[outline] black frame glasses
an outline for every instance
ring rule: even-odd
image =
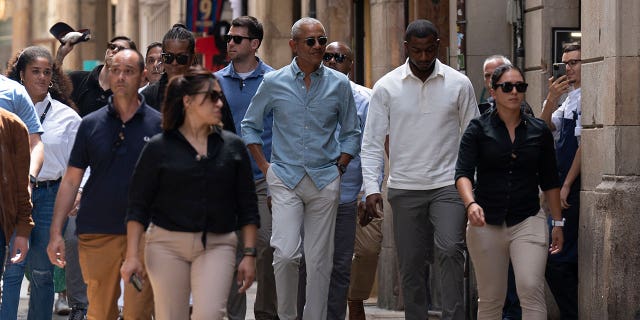
[[[175,59],[177,63],[181,65],[187,65],[189,62],[190,55],[186,54],[176,54],[163,52],[162,55],[162,60],[164,64],[172,64]]]
[[[321,36],[317,37],[308,37],[304,39],[305,44],[310,47],[313,47],[316,43],[317,42],[320,46],[324,46],[327,44],[328,40],[329,39],[325,36]]]
[[[107,43],[107,49],[112,50],[110,51],[115,51],[117,49],[118,52],[129,48],[122,46],[118,45],[114,43]]]
[[[223,39],[225,42],[226,43],[230,43],[232,39],[234,43],[237,44],[241,44],[244,39],[248,39],[251,40],[256,38],[242,36],[238,35],[233,35],[225,34],[227,35],[223,35]]]
[[[575,67],[579,62],[580,64],[582,60],[580,59],[572,59],[565,62],[565,61],[562,62],[571,67]]]
[[[326,62],[332,61],[330,60],[334,58],[337,63],[342,63],[346,60],[347,56],[345,54],[337,53],[325,53],[323,56],[323,60]]]
[[[496,89],[501,86],[503,93],[508,93],[512,92],[513,88],[515,87],[517,92],[520,93],[525,93],[527,89],[528,85],[528,83],[520,82],[516,83],[506,82],[502,82],[504,83],[499,83],[495,84],[494,89]]]
[[[208,91],[203,91],[193,93],[195,94],[207,94],[208,96],[214,103],[218,101],[218,100],[222,101],[224,97],[224,95],[222,91],[210,90]]]

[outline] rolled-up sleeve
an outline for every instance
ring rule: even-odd
[[[346,153],[354,157],[358,154],[360,150],[361,132],[359,123],[360,123],[357,112],[357,108],[353,96],[352,89],[347,81],[342,91],[345,103],[341,104],[341,108],[339,116],[340,130],[338,140],[340,143],[340,149],[341,153]]]
[[[258,212],[257,198],[255,190],[255,183],[253,179],[253,174],[248,153],[246,149],[239,139],[238,143],[233,146],[240,158],[237,174],[236,194],[236,207],[238,208],[237,227],[238,229],[249,224],[253,224],[259,227],[260,225],[260,218]]]
[[[549,129],[545,125],[542,137],[542,148],[539,160],[538,172],[540,189],[544,191],[560,187],[560,181],[557,167],[556,156],[554,145],[553,136]]]
[[[258,144],[262,145],[263,143],[261,136],[264,130],[264,117],[272,110],[268,107],[270,99],[270,94],[269,90],[270,84],[268,75],[266,75],[263,81],[260,85],[250,104],[244,117],[241,122],[241,131],[242,137],[246,145],[253,144]]]
[[[476,168],[479,161],[479,154],[478,135],[480,131],[480,123],[477,119],[471,121],[467,127],[461,139],[460,146],[455,171],[455,181],[462,177],[467,177],[474,185]]]

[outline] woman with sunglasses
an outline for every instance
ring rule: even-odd
[[[189,293],[193,298],[193,312],[190,319],[223,319],[226,303],[234,272],[237,240],[234,230],[241,229],[245,247],[254,249],[259,221],[254,181],[248,154],[243,142],[239,137],[220,128],[222,101],[221,88],[211,73],[196,65],[183,74],[170,79],[163,107],[162,133],[152,138],[142,152],[133,175],[127,217],[127,258],[121,269],[122,276],[127,282],[133,273],[143,277],[145,271],[137,257],[138,242],[146,225],[150,224],[146,237],[145,262],[155,299],[155,315],[157,319],[189,319]],[[241,292],[247,291],[255,277],[255,258],[248,253],[239,265],[237,279]]]
[[[518,294],[522,308],[523,319],[547,319],[544,287],[547,253],[556,254],[562,249],[563,236],[559,189],[560,185],[556,163],[552,135],[545,123],[522,112],[520,106],[527,88],[521,71],[516,66],[504,65],[496,68],[491,78],[491,95],[495,98],[496,108],[471,121],[462,138],[456,168],[456,186],[465,205],[468,219],[467,234],[467,246],[474,265],[478,289],[478,319],[500,319],[507,288],[507,272],[510,259],[513,264]],[[549,202],[555,226],[552,231],[552,245],[547,247],[549,236],[544,212],[540,210],[538,186],[542,190]]]
[[[53,266],[49,261],[46,251],[49,238],[49,229],[53,213],[53,207],[61,178],[65,171],[77,130],[81,121],[70,98],[72,87],[71,82],[53,62],[53,58],[48,50],[38,46],[34,46],[23,49],[10,63],[6,76],[23,84],[32,100],[45,132],[41,136],[44,146],[45,159],[41,170],[37,177],[30,177],[33,207],[32,214],[35,224],[30,240],[30,248],[26,261],[26,266],[30,272],[31,288],[29,303],[29,319],[51,319],[54,299]],[[25,270],[25,263],[16,264],[8,263],[5,272],[0,319],[16,319],[21,285]]]
[[[164,69],[164,73],[158,82],[151,84],[141,92],[145,98],[145,102],[150,106],[160,111],[161,105],[164,99],[165,89],[170,79],[176,76],[184,75],[190,67],[197,64],[195,49],[195,38],[192,32],[187,29],[183,24],[174,24],[170,30],[164,36],[162,42],[162,52],[161,56]],[[236,133],[232,115],[230,109],[224,100],[224,105],[222,109],[222,128],[226,130]]]

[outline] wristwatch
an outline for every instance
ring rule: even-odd
[[[246,256],[256,257],[257,255],[257,249],[254,247],[247,247],[243,249],[243,255]]]
[[[30,184],[35,185],[37,184],[37,178],[34,176],[30,174],[29,173],[29,178]]]
[[[337,166],[339,170],[341,175],[345,173],[347,169],[347,166],[338,162],[337,161],[336,166]]]
[[[553,220],[551,222],[552,226],[555,227],[564,227],[565,223],[565,219],[564,217],[561,221]]]

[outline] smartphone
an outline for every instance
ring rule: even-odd
[[[135,273],[133,273],[130,277],[130,283],[134,286],[137,291],[141,292],[143,287],[142,282],[139,276]]]
[[[566,64],[564,63],[554,63],[553,66],[553,74],[554,80],[564,75],[566,75]]]

